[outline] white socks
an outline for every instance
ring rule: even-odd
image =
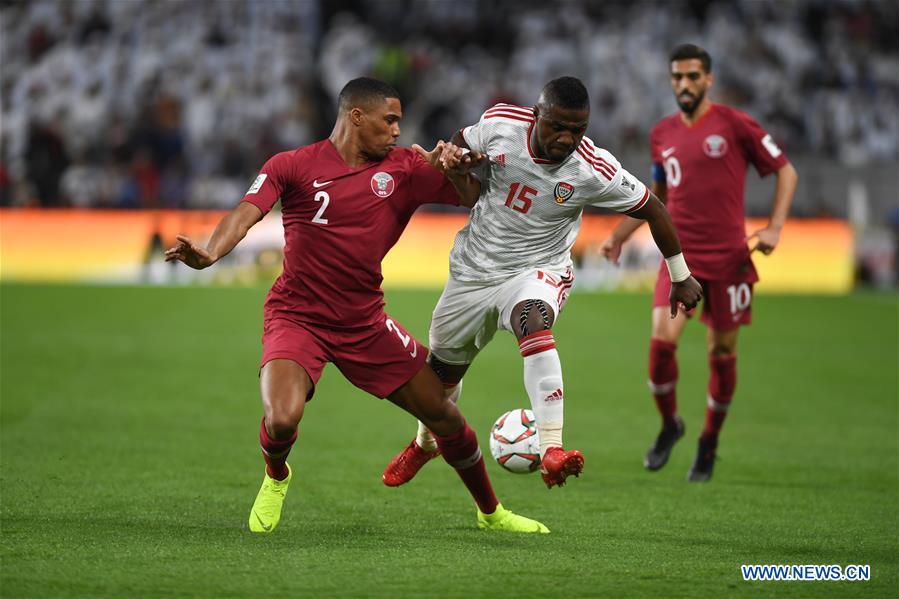
[[[416,439],[417,445],[427,452],[432,452],[437,450],[437,444],[435,439],[427,427],[419,421]],[[444,389],[445,397],[449,398],[455,404],[461,396],[462,380],[457,385]]]
[[[563,387],[561,363],[551,331],[547,330],[527,336],[518,342],[523,357],[524,367],[524,382],[535,416],[540,445],[541,458],[549,447],[562,447],[563,409]]]
[[[518,341],[523,360],[524,384],[536,421],[536,426],[539,438],[539,449],[541,458],[549,447],[562,447],[563,413],[564,400],[561,362],[555,344],[551,329],[527,336]],[[430,452],[437,449],[436,440],[427,428],[419,421],[416,442],[423,450]],[[445,395],[455,403],[460,397],[462,385],[461,381],[454,387],[445,389]]]

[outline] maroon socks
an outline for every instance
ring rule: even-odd
[[[296,430],[292,437],[286,440],[275,440],[270,437],[265,426],[265,419],[263,418],[261,424],[259,434],[261,448],[266,464],[266,471],[269,476],[276,480],[284,480],[288,475],[288,471],[286,461],[292,447],[297,437]]]
[[[491,483],[487,475],[484,461],[478,443],[476,435],[466,422],[462,429],[449,435],[443,436],[434,435],[438,445],[444,458],[457,472],[477,504],[482,513],[489,514],[494,512],[498,503],[493,491]]]

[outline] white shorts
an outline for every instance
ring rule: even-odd
[[[557,321],[563,308],[573,281],[573,275],[570,268],[563,272],[534,269],[498,284],[486,285],[459,282],[450,275],[443,293],[434,310],[429,332],[430,352],[447,365],[470,364],[481,349],[487,345],[498,329],[511,330],[511,313],[516,304],[529,299],[541,300],[552,309]]]

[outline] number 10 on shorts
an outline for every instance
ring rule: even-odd
[[[731,314],[736,314],[745,310],[749,306],[751,299],[751,291],[749,286],[746,282],[741,284],[728,286],[726,290],[730,299],[730,308]]]

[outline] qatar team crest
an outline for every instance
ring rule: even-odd
[[[388,173],[384,172],[376,172],[371,179],[371,189],[376,195],[382,198],[387,198],[394,192],[395,186],[394,178]]]
[[[574,186],[564,182],[558,182],[554,189],[555,202],[560,205],[571,198],[574,192]]]
[[[714,134],[705,138],[703,142],[703,149],[706,155],[711,158],[719,158],[725,155],[728,149],[727,141],[721,136],[716,134]]]

